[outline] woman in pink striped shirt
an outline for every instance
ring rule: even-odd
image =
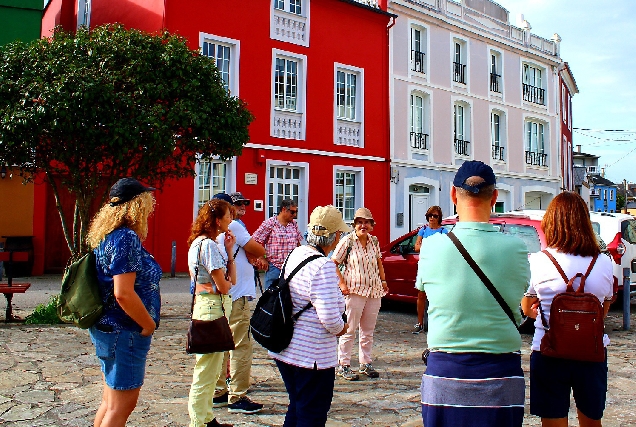
[[[340,267],[337,273],[340,277],[339,285],[342,292],[345,296],[346,306],[346,313],[350,328],[339,340],[338,353],[339,365],[335,373],[345,379],[350,381],[359,380],[359,375],[349,367],[356,332],[359,328],[359,361],[360,367],[358,372],[372,378],[377,378],[380,374],[372,367],[372,357],[373,335],[382,297],[388,292],[388,288],[383,268],[379,244],[377,238],[370,234],[374,227],[375,222],[369,209],[360,207],[354,215],[355,232],[351,234],[339,242],[332,256],[333,261]]]

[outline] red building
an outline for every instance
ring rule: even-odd
[[[572,157],[573,149],[572,99],[572,97],[579,92],[575,80],[567,62],[564,62],[559,68],[560,106],[559,117],[560,115],[560,128],[561,146],[560,150],[561,156],[561,171],[563,179],[562,186],[563,190],[574,191],[573,170],[573,161]]]
[[[306,228],[311,210],[318,205],[332,204],[340,208],[349,222],[358,206],[366,206],[373,212],[377,225],[374,232],[383,244],[389,240],[389,53],[388,30],[396,16],[386,13],[386,1],[324,0],[258,0],[223,2],[160,0],[52,0],[47,6],[43,20],[43,36],[47,36],[56,24],[72,30],[82,23],[92,26],[118,22],[130,27],[152,32],[164,29],[185,36],[191,49],[197,49],[214,60],[230,93],[246,101],[255,118],[250,128],[250,141],[239,156],[227,162],[215,161],[197,163],[198,178],[170,182],[157,195],[157,206],[146,245],[167,272],[170,267],[172,241],[177,245],[177,271],[186,271],[186,240],[191,222],[199,206],[217,192],[240,191],[253,202],[244,221],[253,232],[263,220],[275,214],[282,198],[293,198],[299,206],[298,223],[302,231]],[[34,227],[36,251],[35,274],[55,268],[45,262],[59,247],[59,230],[53,230],[50,214],[55,208],[47,185],[36,188]]]

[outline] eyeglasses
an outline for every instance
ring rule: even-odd
[[[439,219],[439,215],[437,214],[429,214],[428,217],[431,218]]]
[[[251,202],[246,200],[244,201],[237,201],[233,204],[236,206],[248,206],[250,203]]]
[[[291,214],[293,215],[297,215],[298,209],[292,210],[293,209],[288,209]]]

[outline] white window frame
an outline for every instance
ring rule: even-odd
[[[216,46],[220,45],[229,49],[230,54],[228,76],[229,84],[226,83],[226,88],[229,94],[233,96],[239,96],[239,74],[240,54],[240,41],[235,39],[228,38],[208,33],[200,32],[199,35],[199,47],[203,56],[204,43],[210,43]],[[215,65],[217,65],[218,58],[214,58],[207,56],[215,61]],[[222,74],[221,70],[218,71]]]
[[[334,95],[333,102],[334,138],[333,140],[335,145],[343,145],[339,137],[340,130],[346,128],[346,132],[354,136],[347,139],[355,142],[347,145],[353,146],[361,148],[364,147],[364,101],[365,86],[364,69],[362,68],[340,63],[334,63],[334,72],[333,76],[334,80],[333,91]],[[355,113],[355,117],[351,118],[339,116],[338,97],[338,72],[345,73],[345,83],[347,74],[356,76]]]
[[[432,141],[431,137],[432,133],[431,128],[431,122],[430,118],[432,101],[431,100],[431,94],[413,86],[409,92],[408,106],[409,106],[408,136],[410,151],[417,153],[428,153],[431,148]],[[414,111],[413,101],[417,97],[422,98],[422,114],[421,133],[426,135],[426,149],[414,148],[412,138],[415,136],[411,133],[416,133],[417,129],[414,125]]]
[[[451,132],[451,139],[453,142],[451,146],[454,158],[457,157],[464,159],[472,158],[474,150],[474,146],[472,146],[472,102],[462,98],[452,99],[451,112],[452,121]],[[458,154],[455,145],[455,141],[457,134],[457,117],[458,107],[462,107],[462,141],[469,143],[468,150],[468,155]]]
[[[524,105],[528,105],[540,108],[547,108],[548,100],[548,88],[547,83],[548,75],[546,67],[531,61],[522,59],[521,64],[521,98]],[[523,84],[529,84],[529,85],[543,90],[543,104],[533,102],[524,99],[523,94]],[[537,80],[537,71],[541,72]],[[529,73],[530,70],[533,70],[532,74]]]
[[[524,164],[528,167],[548,168],[550,161],[550,149],[551,145],[550,138],[550,124],[548,121],[538,117],[532,116],[525,116],[523,124]],[[528,164],[525,158],[527,151],[546,155],[546,164],[543,166]],[[536,134],[536,144],[533,141],[533,135]],[[542,141],[538,140],[540,135],[542,135]],[[533,146],[536,145],[536,149],[535,151]],[[536,126],[536,133],[534,127],[534,126]],[[531,124],[529,128],[529,123]]]
[[[292,162],[276,160],[267,160],[265,171],[266,175],[265,184],[265,188],[264,219],[267,219],[271,207],[270,200],[270,184],[272,180],[270,177],[270,170],[274,167],[282,167],[299,168],[300,170],[298,197],[298,206],[299,210],[297,216],[296,221],[302,234],[304,232],[309,219],[308,204],[308,193],[309,185],[308,181],[309,177],[309,163],[305,162]]]
[[[333,198],[333,205],[341,211],[344,221],[349,224],[353,224],[353,215],[358,207],[364,206],[364,168],[360,167],[355,167],[340,165],[334,165],[333,168],[334,189]],[[353,198],[354,196],[354,203],[353,208],[350,208],[350,217],[347,216],[342,206],[339,207],[337,187],[337,173],[345,173],[354,175],[355,179],[355,184]]]
[[[84,26],[90,29],[91,8],[92,10],[91,0],[77,0],[77,28]]]
[[[491,156],[493,163],[505,163],[507,158],[508,153],[507,134],[508,125],[507,120],[507,111],[498,107],[491,107],[490,110],[491,138],[490,137],[491,147]],[[496,158],[496,160],[492,155],[492,151],[496,150],[492,147],[497,145],[494,139],[494,125],[493,121],[494,115],[499,115],[499,142],[498,146],[503,148],[504,152],[503,155],[503,159]]]
[[[309,48],[310,22],[310,0],[271,0],[270,9],[270,38],[272,39],[304,46]],[[290,6],[298,2],[300,3],[301,13],[292,12]],[[277,7],[280,2],[285,6],[281,9]]]
[[[489,47],[488,64],[488,86],[489,92],[491,96],[499,97],[503,97],[504,87],[504,77],[503,56],[503,52],[493,47]],[[491,78],[490,76],[492,72],[492,59],[493,55],[495,58],[495,62],[496,74],[498,74],[498,90],[500,91],[496,92],[491,89]]]
[[[450,64],[451,62],[451,80],[452,86],[456,88],[467,89],[469,88],[470,78],[470,56],[469,41],[458,35],[451,35]],[[456,73],[454,64],[457,60],[456,44],[458,44],[460,48],[459,55],[459,64],[462,64],[464,67],[463,71],[464,83],[457,82],[454,78]]]
[[[361,109],[359,100],[362,94],[360,88],[361,76],[361,72],[351,70],[346,68],[336,67],[335,79],[336,111],[336,115],[337,119],[359,122],[359,118],[361,115]],[[353,91],[350,89],[353,83]],[[343,79],[341,83],[341,76]]]
[[[306,14],[304,13],[305,7],[309,5],[307,0],[274,0],[273,5],[274,9],[285,12],[300,16],[305,16]],[[283,8],[277,7],[282,4]],[[298,9],[300,9],[300,13],[298,13]],[[307,2],[304,6],[305,1]]]
[[[612,201],[614,200],[614,196],[613,198],[614,193],[612,189],[610,189],[609,192],[609,200]]]
[[[416,76],[420,78],[427,78],[429,67],[429,27],[420,22],[409,20],[409,48],[408,59],[409,61],[408,68],[410,76]],[[415,71],[414,38],[414,31],[419,31],[421,35],[420,46],[420,50],[423,54],[421,65],[422,71]]]
[[[216,194],[215,192],[224,192],[229,193],[235,190],[235,174],[236,156],[229,160],[223,161],[217,156],[215,156],[209,159],[203,160],[199,157],[195,165],[196,176],[194,179],[194,194],[193,215],[196,216],[201,205],[206,202]],[[201,188],[201,181],[202,177],[201,172],[201,167],[205,162],[209,162],[213,164],[221,164],[225,166],[224,187],[217,190],[212,187],[212,181],[210,178],[209,191],[209,197],[204,199],[200,197],[200,192],[205,190]]]
[[[305,140],[306,116],[306,96],[307,56],[277,49],[272,49],[271,82],[271,136],[288,139]],[[282,59],[296,61],[298,64],[297,71],[296,94],[296,102],[295,109],[278,108],[276,105],[276,68],[277,58]],[[298,131],[285,136],[281,136],[276,133],[277,123],[281,120],[287,120],[293,123],[294,130]]]

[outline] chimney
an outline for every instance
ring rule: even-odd
[[[601,177],[605,178],[604,177],[605,173],[605,168],[601,168]]]
[[[581,153],[581,145],[576,145],[576,151],[577,153]]]

